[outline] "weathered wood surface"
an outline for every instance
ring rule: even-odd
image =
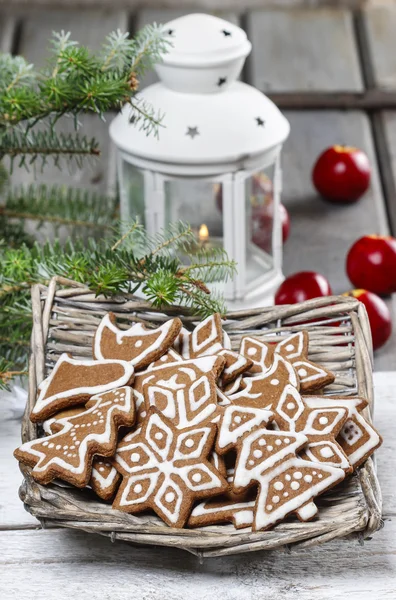
[[[342,293],[352,288],[345,271],[345,257],[350,247],[357,238],[368,233],[386,233],[388,228],[384,202],[382,195],[369,121],[364,113],[357,111],[286,111],[285,113],[291,124],[291,134],[285,145],[283,160],[284,186],[283,193],[283,202],[289,211],[291,219],[291,231],[290,238],[284,247],[284,270],[286,275],[301,270],[312,270],[322,272],[329,280],[335,293]],[[365,149],[373,167],[372,181],[369,192],[357,204],[337,206],[326,202],[316,194],[311,181],[312,168],[317,157],[323,149],[337,143],[352,145]],[[382,370],[396,369],[396,339],[393,339],[376,354],[376,369]]]
[[[395,449],[394,424],[396,417],[395,391],[396,387],[396,373],[376,373],[375,377],[376,399],[376,424],[385,439],[384,445],[377,454],[378,469],[384,495],[384,515],[385,527],[362,546],[355,540],[340,540],[308,550],[281,551],[207,560],[201,565],[196,558],[175,549],[125,545],[119,542],[113,544],[107,539],[81,532],[55,529],[40,531],[25,530],[33,525],[22,518],[17,521],[17,510],[8,508],[14,501],[20,476],[1,463],[0,482],[0,499],[7,498],[6,506],[1,515],[0,547],[4,550],[0,553],[0,597],[5,600],[26,600],[37,597],[44,592],[49,600],[60,600],[87,593],[92,600],[107,598],[129,599],[135,596],[149,600],[194,598],[208,600],[216,596],[227,600],[333,600],[341,595],[355,600],[394,600],[396,584],[396,480],[392,454]],[[17,432],[4,435],[11,423],[3,418],[0,422],[1,457],[9,454],[18,442]]]
[[[364,20],[371,59],[371,65],[373,72],[373,82],[378,88],[396,90],[396,54],[394,50],[395,46],[396,16],[396,5],[392,2],[382,2],[367,8],[364,12]]]
[[[253,41],[253,50],[248,62],[248,70],[252,84],[264,92],[335,91],[361,91],[363,87],[353,30],[352,16],[350,12],[340,9],[322,9],[313,11],[309,9],[299,10],[266,10],[249,12],[247,19],[247,30],[249,38]]]

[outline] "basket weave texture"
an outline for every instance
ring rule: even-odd
[[[113,540],[178,547],[201,557],[221,556],[283,546],[308,547],[353,533],[365,538],[381,527],[381,493],[373,461],[370,457],[355,473],[341,484],[316,500],[319,507],[319,517],[312,522],[302,523],[293,518],[281,523],[269,531],[253,532],[249,529],[236,530],[232,524],[202,527],[197,529],[171,529],[154,515],[135,516],[112,509],[110,504],[99,501],[90,490],[76,489],[56,481],[46,487],[34,481],[29,467],[21,465],[24,478],[20,491],[20,496],[29,512],[40,520],[43,527],[56,526],[74,528],[109,536]],[[251,335],[270,342],[304,329],[309,332],[309,358],[333,371],[336,376],[335,382],[326,389],[326,394],[364,397],[370,402],[364,416],[370,421],[374,403],[372,380],[372,342],[366,311],[362,303],[352,298],[340,296],[314,299],[297,305],[255,309],[229,313],[223,326],[230,337],[233,349],[237,349],[243,335]],[[68,352],[76,358],[92,357],[92,338],[101,318],[109,311],[115,312],[121,327],[128,328],[135,321],[155,328],[171,316],[179,316],[188,329],[198,320],[182,309],[173,307],[165,313],[157,312],[144,301],[132,296],[119,296],[111,298],[96,297],[83,285],[61,278],[54,278],[47,287],[37,285],[32,288],[33,322],[32,345],[29,374],[29,396],[22,426],[22,442],[40,437],[41,429],[29,421],[29,415],[36,399],[38,385],[50,372],[61,353]]]

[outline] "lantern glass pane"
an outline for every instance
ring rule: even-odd
[[[169,180],[165,182],[165,225],[176,222],[180,220],[190,224],[200,244],[222,247],[223,243],[222,189],[222,184],[202,179],[187,178],[185,179]]]
[[[246,267],[247,283],[250,284],[266,274],[273,269],[273,215],[274,201],[273,186],[275,170],[275,165],[271,165],[265,169],[251,175],[246,181],[246,238],[247,242],[246,255]]]
[[[123,176],[122,180],[123,190],[120,192],[125,194],[128,205],[128,213],[131,219],[136,219],[144,226],[146,226],[145,212],[144,187],[144,179],[143,172],[133,165],[127,162],[123,162]]]

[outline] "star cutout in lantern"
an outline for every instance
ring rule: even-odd
[[[186,135],[190,136],[193,140],[196,136],[200,135],[199,130],[198,132],[198,127],[188,127],[187,130]]]
[[[227,78],[225,77],[220,77],[218,81],[217,86],[220,87],[226,83],[227,82]]]
[[[174,32],[174,31],[173,29],[169,29],[167,32],[167,35],[172,36],[173,36]]]
[[[232,36],[232,33],[230,31],[226,30],[222,30],[223,35],[226,37]]]
[[[265,125],[265,121],[259,117],[256,117],[256,121],[258,126],[264,127]]]

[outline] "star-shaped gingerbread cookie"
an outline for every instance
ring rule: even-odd
[[[229,485],[208,460],[214,441],[216,426],[210,423],[179,430],[156,409],[152,407],[142,427],[141,432],[131,443],[118,448],[114,462],[117,469],[122,474],[123,479],[113,504],[113,508],[134,514],[150,508],[166,523],[172,527],[181,528],[187,522],[194,500],[223,493]]]

